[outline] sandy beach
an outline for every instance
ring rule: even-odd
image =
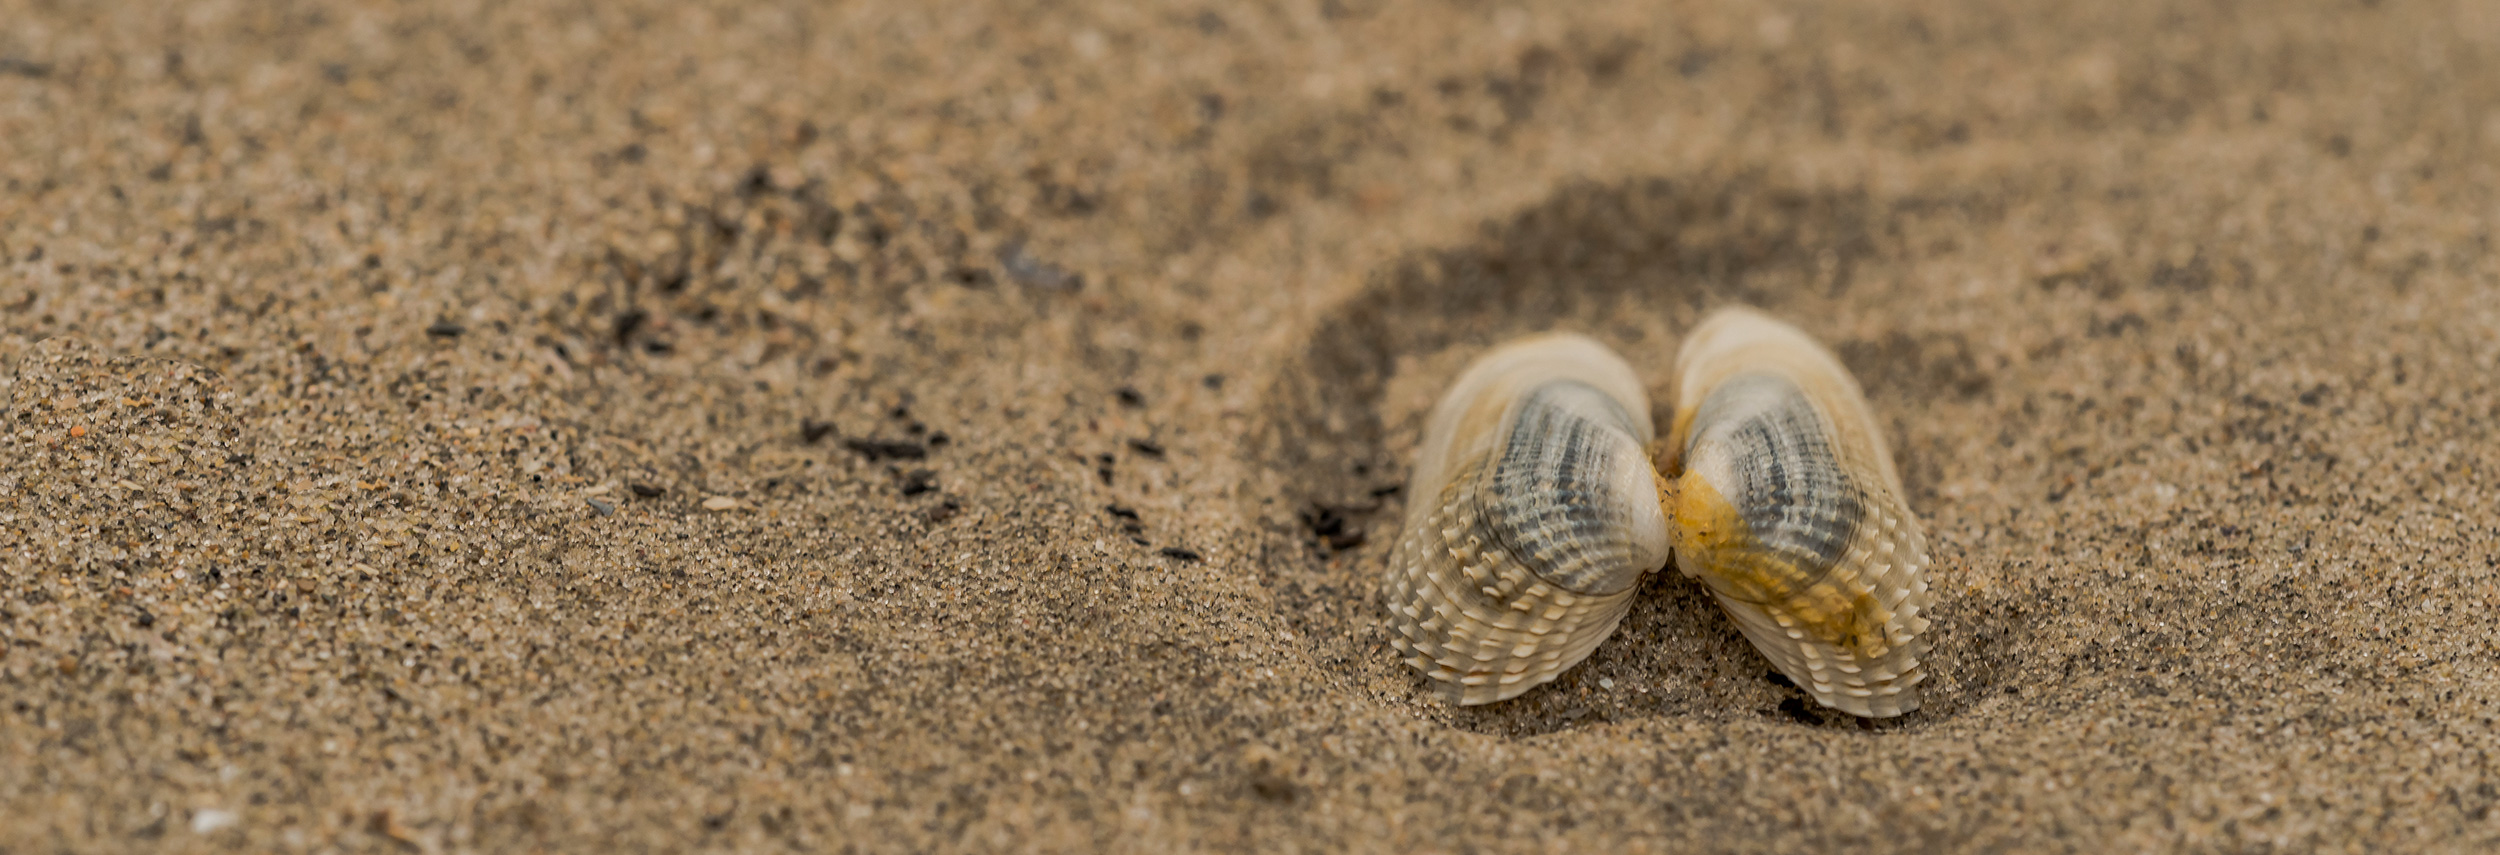
[[[0,853],[159,851],[1869,851],[2483,851],[2500,845],[2500,586],[2500,5],[2483,0],[1997,3],[1982,0],[1206,3],[72,3],[0,0],[0,845]],[[1578,330],[1624,353],[1663,402],[1679,337],[1710,308],[1758,305],[1827,342],[1863,384],[1931,541],[1935,628],[1923,709],[1877,722],[1824,710],[1777,676],[1691,578],[1655,573],[1617,635],[1556,682],[1493,706],[1453,708],[1390,649],[1379,588],[1426,412],[1470,358],[1517,334]]]

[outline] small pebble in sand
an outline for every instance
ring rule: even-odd
[[[240,819],[234,812],[220,809],[203,809],[195,813],[191,821],[191,828],[194,833],[207,834],[233,825]]]
[[[714,511],[725,511],[738,508],[741,504],[738,499],[724,496],[714,496],[705,499],[701,504],[704,509]]]
[[[1024,242],[1019,240],[1009,242],[998,250],[996,258],[1004,272],[1013,280],[1022,284],[1050,290],[1076,291],[1082,289],[1084,281],[1082,276],[1045,261],[1028,252]]]

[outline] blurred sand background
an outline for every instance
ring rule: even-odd
[[[183,850],[1926,851],[2424,851],[2496,846],[2500,607],[2500,5],[2481,0],[2145,2],[1030,3],[0,3],[0,798],[0,852]],[[1868,726],[1784,688],[1688,579],[1659,575],[1618,637],[1550,687],[1490,708],[1449,709],[1388,651],[1375,590],[1423,411],[1465,360],[1505,335],[1568,327],[1616,344],[1662,389],[1678,333],[1711,305],[1758,303],[1829,341],[1869,389],[1935,547],[1936,645],[1924,711]]]

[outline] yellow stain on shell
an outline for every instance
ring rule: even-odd
[[[1885,630],[1892,616],[1850,567],[1816,568],[1801,566],[1763,547],[1737,509],[1707,482],[1689,471],[1661,495],[1672,510],[1670,534],[1679,566],[1696,569],[1718,590],[1733,599],[1761,607],[1789,629],[1802,631],[1809,637],[1866,659],[1881,658],[1892,646]]]

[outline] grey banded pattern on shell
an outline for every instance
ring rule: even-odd
[[[1704,455],[1694,465],[1743,518],[1763,548],[1783,555],[1801,566],[1830,568],[1842,562],[1865,513],[1861,490],[1840,463],[1823,420],[1795,383],[1775,374],[1759,373],[1734,376],[1709,393],[1693,420],[1699,428],[1691,445],[1726,448],[1727,453]]]
[[[1859,716],[1889,717],[1917,709],[1931,602],[1924,577],[1927,561],[1923,531],[1902,500],[1898,476],[1860,388],[1832,356],[1800,331],[1749,309],[1730,309],[1704,319],[1679,354],[1678,416],[1665,450],[1671,461],[1676,561],[1680,571],[1704,580],[1750,642],[1818,702]]]
[[[1523,340],[1493,350],[1469,367],[1433,412],[1410,484],[1405,527],[1391,556],[1386,591],[1394,644],[1409,664],[1426,673],[1444,694],[1464,705],[1502,701],[1549,681],[1587,657],[1619,624],[1643,575],[1667,563],[1667,533],[1655,475],[1643,449],[1652,436],[1645,393],[1628,365],[1601,345],[1578,335],[1550,335]]]

